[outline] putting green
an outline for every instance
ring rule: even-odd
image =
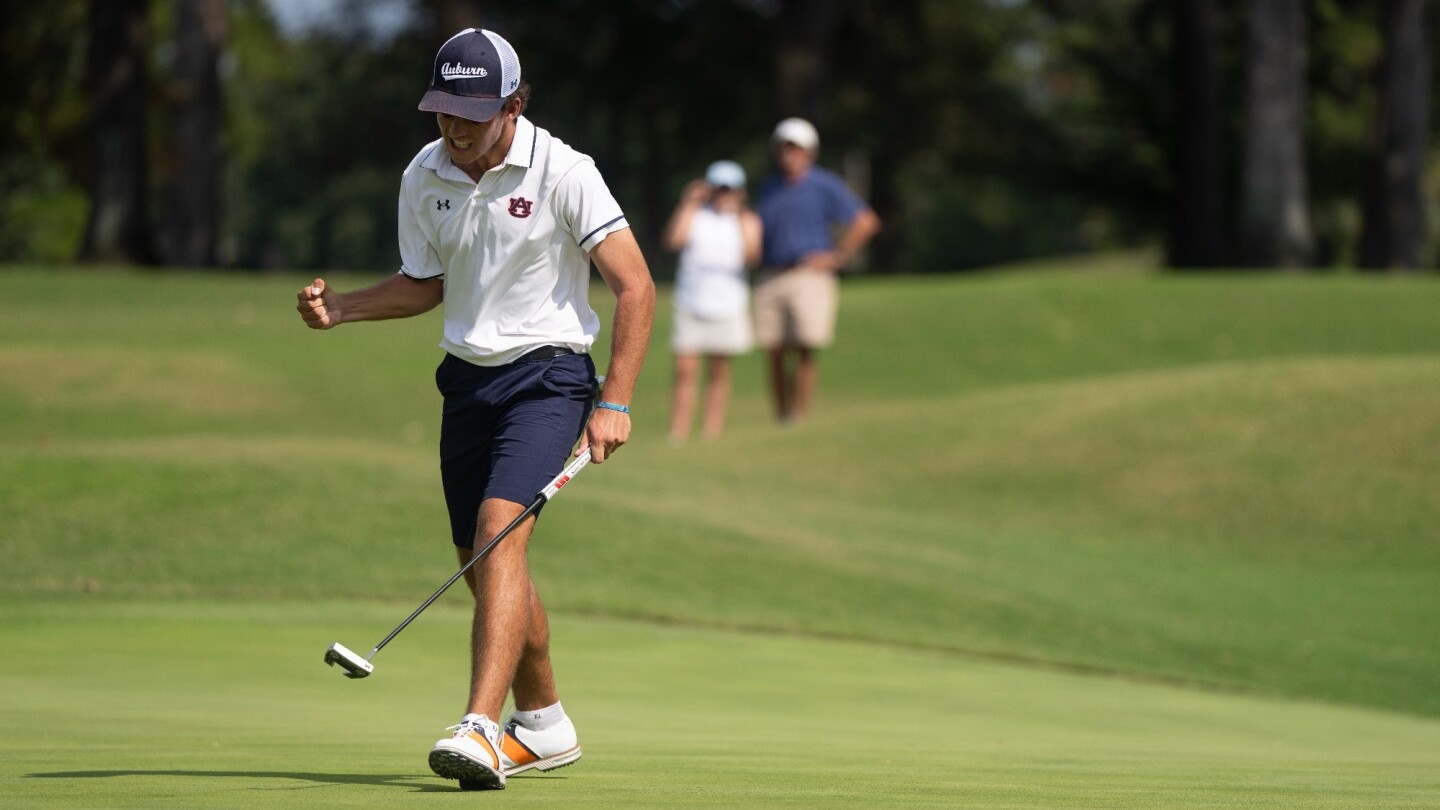
[[[1440,721],[1372,711],[1016,667],[962,657],[860,644],[555,615],[555,656],[566,703],[581,729],[585,760],[553,774],[517,777],[500,796],[464,795],[426,769],[425,750],[459,714],[465,678],[463,598],[452,594],[378,656],[376,676],[354,683],[320,662],[332,640],[365,651],[404,615],[408,605],[313,602],[131,601],[77,597],[0,603],[0,805],[12,807],[404,807],[494,800],[512,807],[964,807],[985,808],[1433,807],[1440,790]]]

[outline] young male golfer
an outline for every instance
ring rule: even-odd
[[[434,60],[432,81],[418,108],[436,114],[441,137],[423,148],[403,173],[399,209],[400,271],[376,286],[341,294],[318,279],[298,293],[298,309],[308,326],[324,330],[346,322],[408,317],[443,305],[443,348],[447,353],[435,374],[444,402],[440,444],[441,469],[453,540],[461,563],[516,517],[563,467],[577,440],[601,464],[629,438],[628,406],[649,343],[655,290],[645,261],[623,214],[591,160],[523,117],[530,93],[513,47],[495,32],[467,28],[443,44]],[[510,773],[569,765],[581,756],[576,731],[561,705],[550,663],[547,616],[528,572],[526,558],[533,517],[515,530],[466,575],[476,601],[472,632],[472,673],[467,709],[452,737],[438,741],[428,756],[431,770],[469,789],[502,789]],[[588,354],[601,327],[587,297],[591,261],[617,298],[603,401],[589,411],[596,388],[595,368]],[[503,730],[497,724],[507,692],[513,689],[516,709]]]

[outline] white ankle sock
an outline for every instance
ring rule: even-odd
[[[534,731],[543,731],[562,721],[566,716],[561,703],[558,702],[550,706],[535,710],[516,710],[513,715],[514,720],[528,729]]]

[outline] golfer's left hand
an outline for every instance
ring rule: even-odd
[[[617,449],[627,441],[631,430],[631,424],[629,414],[613,410],[596,408],[587,423],[579,446],[575,452],[576,457],[580,455],[589,447],[591,453],[592,461],[597,464],[602,463]]]

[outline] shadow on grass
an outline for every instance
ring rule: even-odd
[[[69,779],[79,779],[142,776],[220,778],[289,779],[324,784],[351,785],[369,785],[406,788],[419,792],[453,792],[459,789],[455,784],[437,784],[423,777],[412,774],[337,774],[294,772],[260,771],[170,770],[97,770],[93,771],[71,771],[27,774],[26,778]]]

